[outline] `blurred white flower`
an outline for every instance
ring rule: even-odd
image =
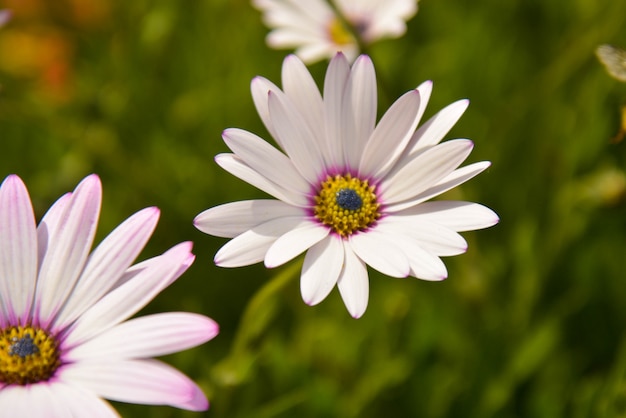
[[[489,167],[487,160],[458,168],[471,152],[474,143],[464,138],[439,143],[466,109],[469,101],[461,100],[446,107],[416,130],[431,93],[432,83],[426,82],[400,97],[376,124],[377,92],[375,70],[369,57],[361,55],[352,66],[340,52],[330,62],[325,79],[323,98],[302,61],[292,55],[285,59],[282,72],[283,90],[259,76],[252,81],[252,96],[263,122],[284,153],[250,132],[238,129],[226,129],[222,137],[233,153],[217,155],[216,161],[225,170],[273,196],[279,200],[250,200],[225,204],[207,210],[197,216],[194,223],[202,232],[231,239],[215,255],[216,264],[226,267],[244,266],[263,261],[267,267],[277,267],[306,251],[301,277],[301,291],[304,301],[311,305],[320,303],[337,284],[348,311],[356,318],[366,311],[369,291],[367,265],[389,276],[398,277],[414,276],[426,280],[441,280],[447,277],[446,267],[439,257],[456,255],[466,251],[467,243],[458,232],[488,227],[498,222],[498,216],[491,210],[477,203],[457,201],[427,201],[465,182]]]
[[[85,178],[74,191],[63,196],[53,205],[37,227],[27,189],[18,176],[10,174],[0,186],[0,400],[0,415],[15,417],[118,417],[112,406],[101,398],[131,403],[168,405],[190,410],[204,410],[209,407],[206,397],[195,383],[174,368],[151,358],[180,351],[200,344],[214,337],[218,331],[218,325],[209,318],[196,314],[177,312],[155,314],[127,320],[182,274],[194,261],[190,242],[181,243],[163,254],[131,266],[152,234],[159,217],[159,209],[152,207],[137,212],[114,230],[90,253],[100,212],[102,190],[99,178],[94,175]]]
[[[11,16],[11,12],[10,11],[5,9],[6,10],[0,10],[0,27],[7,23],[9,20]]]
[[[304,62],[309,63],[334,56],[339,50],[351,61],[359,54],[359,41],[367,45],[379,39],[387,37],[399,37],[406,32],[406,20],[410,19],[417,11],[417,0],[334,0],[333,4],[323,0],[253,0],[253,5],[262,12],[265,24],[273,30],[267,36],[267,44],[273,48],[296,48],[295,52]]]

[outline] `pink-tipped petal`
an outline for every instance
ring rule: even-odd
[[[207,317],[197,314],[178,312],[169,312],[140,317],[126,321],[69,351],[64,359],[74,362],[84,360],[94,360],[146,358],[161,356],[173,353],[197,346],[210,340],[218,334],[219,328],[216,322]]]
[[[337,285],[345,305],[352,317],[359,318],[363,315],[367,308],[369,296],[369,282],[366,264],[346,245],[344,263]]]
[[[64,366],[60,373],[60,378],[65,382],[71,382],[87,389],[105,398],[117,401],[141,404],[160,405],[168,405],[194,411],[202,411],[208,409],[208,401],[196,384],[183,374],[171,367],[161,362],[154,360],[120,360],[116,361],[91,362],[85,361]]]
[[[324,239],[313,246],[306,253],[302,269],[300,284],[302,297],[305,303],[309,305],[316,305],[326,298],[337,282],[344,260],[344,253],[342,240],[334,236],[329,236]]]
[[[217,206],[209,209],[197,215],[194,220],[194,224],[196,228],[205,233],[215,236],[227,238],[233,238],[256,226],[271,220],[286,217],[294,217],[305,216],[304,210],[300,208],[292,206],[279,200],[249,200],[229,203]]]
[[[291,229],[277,239],[269,248],[265,256],[265,267],[272,268],[279,266],[296,257],[329,235],[329,229],[319,224],[304,219],[300,224]]]
[[[29,195],[25,185],[17,175],[10,175],[5,179],[0,188],[0,303],[3,311],[2,320],[15,325],[19,322],[22,326],[27,323],[34,295],[37,276],[37,240],[35,219]]]

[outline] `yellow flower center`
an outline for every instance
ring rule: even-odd
[[[343,175],[328,176],[326,180],[320,184],[320,189],[315,197],[314,215],[319,221],[328,226],[336,233],[344,238],[356,232],[365,230],[374,224],[381,215],[379,211],[380,205],[377,201],[375,193],[375,186],[370,185],[368,181],[355,178],[349,174]]]
[[[0,381],[7,385],[13,384],[24,385],[47,380],[52,376],[60,364],[59,354],[56,340],[41,329],[28,326],[14,326],[0,330]]]
[[[335,17],[330,23],[328,27],[328,34],[331,41],[337,45],[346,45],[355,43],[354,37],[339,18]]]

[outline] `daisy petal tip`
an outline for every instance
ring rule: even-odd
[[[189,400],[180,406],[185,409],[192,411],[197,412],[205,411],[209,409],[209,402],[208,400],[200,388],[194,385],[190,389]]]
[[[354,308],[348,308],[348,311],[350,315],[353,319],[360,319],[364,314],[366,310],[366,307],[361,308],[357,308],[359,309],[352,307]]]

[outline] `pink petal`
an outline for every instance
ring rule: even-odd
[[[5,179],[0,189],[0,304],[4,312],[1,319],[2,325],[7,325],[7,320],[11,325],[24,324],[28,322],[30,310],[33,300],[37,277],[37,241],[35,219],[29,195],[25,185],[17,175],[10,175]]]
[[[49,244],[40,269],[36,296],[39,312],[36,313],[42,323],[38,325],[46,326],[54,319],[54,315],[60,310],[83,269],[95,235],[100,209],[102,194],[102,187],[99,178],[95,175],[90,175],[79,184],[71,196],[52,236],[49,237]]]
[[[76,321],[67,334],[64,344],[67,348],[75,346],[123,321],[141,309],[166,287],[178,278],[191,264],[194,258],[191,252],[191,242],[184,242],[174,247],[160,256],[151,259],[149,263],[145,263],[145,268],[137,273],[134,277],[111,291],[96,303],[80,317]]]
[[[70,297],[55,321],[56,326],[63,328],[73,321],[111,289],[140,253],[152,234],[158,221],[160,212],[157,208],[151,207],[138,212],[126,220],[107,236],[98,247],[94,250],[89,259],[82,275]]]
[[[168,405],[194,411],[203,411],[208,409],[208,402],[201,390],[195,383],[177,370],[161,362],[154,360],[122,360],[118,361],[87,362],[85,361],[65,366],[60,374],[60,378],[66,382],[79,385],[105,398],[117,401],[140,404],[161,405]]]
[[[161,356],[177,352],[194,347],[208,341],[217,335],[219,330],[218,325],[210,318],[197,314],[176,312],[149,315],[129,320],[118,325],[69,351],[65,357],[69,361],[74,362],[82,360],[95,360],[145,358]]]

